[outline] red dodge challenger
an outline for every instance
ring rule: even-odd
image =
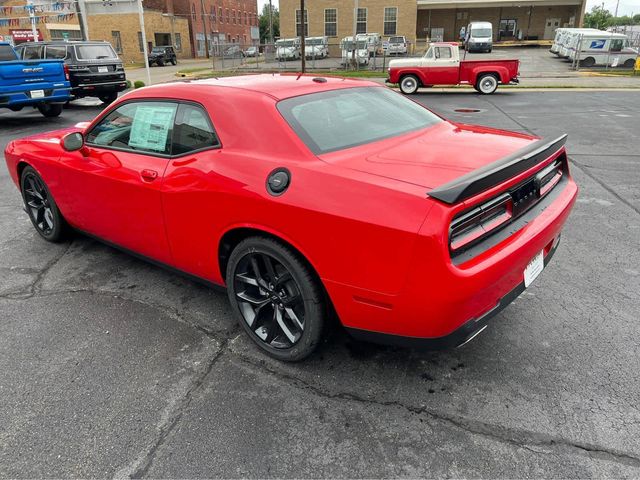
[[[317,347],[328,316],[334,312],[353,337],[394,344],[446,348],[464,344],[484,329],[491,318],[528,287],[552,257],[579,189],[569,173],[564,136],[553,140],[450,122],[388,88],[367,81],[292,75],[258,75],[152,86],[124,95],[89,124],[14,141],[4,151],[11,176],[22,193],[26,209],[37,232],[46,240],[59,242],[70,229],[80,231],[125,250],[214,284],[225,286],[235,315],[252,340],[263,350],[277,359],[292,361],[305,358]]]

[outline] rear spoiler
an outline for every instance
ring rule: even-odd
[[[541,139],[495,162],[473,171],[428,192],[429,196],[448,204],[454,204],[469,198],[523,172],[548,158],[564,146],[567,138],[567,133],[551,141]]]

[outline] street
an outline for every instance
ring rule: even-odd
[[[640,154],[638,147],[640,97],[636,92],[518,91],[504,89],[486,97],[471,91],[443,94],[430,91],[412,97],[448,119],[551,137],[567,133],[570,168],[581,190],[554,259],[524,294],[491,321],[489,328],[468,344],[456,350],[436,352],[385,347],[352,341],[337,325],[316,354],[303,363],[283,364],[259,352],[232,318],[225,293],[204,286],[77,234],[70,242],[54,245],[39,238],[22,207],[22,200],[4,165],[0,169],[0,477],[161,477],[165,478],[228,477],[561,477],[640,477],[640,343],[638,339],[640,300]],[[91,120],[102,110],[96,101],[77,101],[55,119],[46,119],[36,111],[0,111],[0,149],[12,139]]]

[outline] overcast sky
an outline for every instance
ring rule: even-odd
[[[636,14],[640,13],[640,0],[619,0],[618,16]],[[605,8],[606,8],[613,13],[615,12],[616,4],[616,0],[604,0]],[[590,11],[593,6],[602,4],[602,0],[587,0],[587,11]],[[264,4],[268,4],[268,0],[258,0],[258,11],[261,12]],[[278,6],[278,0],[272,0],[273,5]]]

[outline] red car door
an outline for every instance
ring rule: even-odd
[[[161,198],[161,190],[164,173],[168,165],[173,125],[178,103],[166,102],[135,101],[121,105],[106,116],[85,134],[85,148],[76,152],[66,152],[60,160],[63,170],[62,178],[66,191],[64,195],[67,205],[67,215],[74,226],[88,233],[143,255],[165,263],[171,263],[170,251],[164,227]]]
[[[437,85],[453,85],[458,84],[459,76],[459,60],[452,50],[452,46],[432,46],[433,50],[433,58],[429,60],[428,69],[428,79],[430,84]]]

